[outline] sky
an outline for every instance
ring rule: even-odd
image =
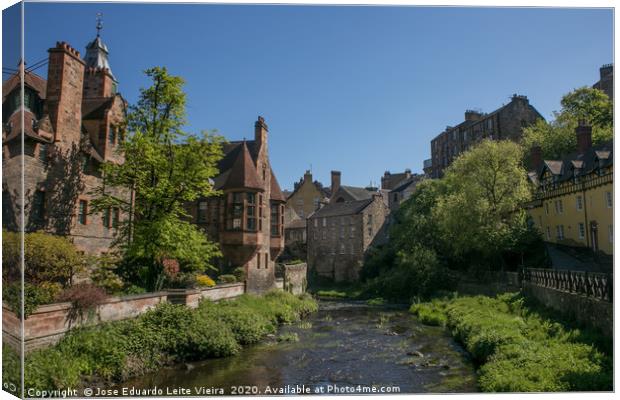
[[[364,186],[379,182],[385,170],[421,172],[424,159],[430,158],[430,141],[447,126],[461,123],[465,109],[478,108],[488,113],[505,104],[513,93],[526,95],[534,107],[548,120],[559,107],[562,95],[575,88],[596,83],[601,65],[613,62],[613,12],[609,9],[532,8],[391,7],[235,5],[25,3],[25,59],[30,65],[47,57],[47,49],[64,40],[84,54],[86,44],[95,37],[96,13],[103,12],[102,38],[109,48],[111,69],[119,82],[119,90],[130,103],[135,103],[141,87],[149,85],[142,71],[153,66],[166,66],[170,72],[186,80],[188,131],[216,130],[230,140],[253,139],[253,123],[260,114],[269,126],[269,146],[271,165],[283,189],[291,189],[307,168],[312,170],[314,178],[329,186],[331,169],[341,171],[343,185]],[[12,10],[3,11],[3,67],[14,68],[19,58],[17,13]],[[46,67],[35,71],[45,77]]]

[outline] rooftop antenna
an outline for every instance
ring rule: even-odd
[[[97,23],[96,27],[97,33],[97,37],[100,37],[100,31],[101,31],[103,27],[102,22],[102,17],[103,15],[100,11],[97,15],[96,19]]]

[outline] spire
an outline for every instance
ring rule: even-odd
[[[96,27],[97,33],[96,38],[86,46],[86,52],[84,60],[87,68],[102,69],[107,69],[107,71],[112,77],[115,80],[110,67],[108,59],[108,49],[101,39],[100,34],[103,28],[102,19],[102,13],[97,13],[96,21],[97,21]]]

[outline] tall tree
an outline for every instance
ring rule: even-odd
[[[196,271],[210,269],[212,258],[220,255],[218,246],[208,240],[204,232],[188,221],[184,203],[217,194],[213,187],[212,178],[218,174],[217,163],[222,157],[222,138],[205,132],[197,135],[184,132],[186,96],[182,88],[184,82],[182,78],[170,75],[165,68],[155,67],[144,72],[152,82],[151,86],[140,91],[140,97],[136,105],[131,107],[128,116],[128,129],[130,133],[118,149],[126,160],[121,164],[106,162],[102,168],[104,176],[103,183],[97,190],[97,198],[93,203],[95,212],[104,212],[113,206],[119,208],[129,217],[120,222],[117,240],[133,279],[138,279],[150,289],[156,289],[162,282],[163,260],[167,258],[177,259],[183,271]],[[112,194],[110,187],[123,188],[133,194],[133,203],[124,196]]]
[[[439,198],[433,212],[444,242],[449,244],[456,256],[472,252],[480,254],[484,258],[501,262],[501,253],[509,248],[514,224],[521,224],[526,222],[519,208],[531,196],[525,170],[522,166],[522,151],[519,145],[510,141],[497,141],[485,140],[469,151],[461,155],[446,171],[444,179],[447,192]]]
[[[532,126],[525,128],[523,140],[524,148],[529,149],[535,145],[539,145],[546,159],[559,159],[564,155],[575,151],[576,147],[575,129],[578,124],[579,120],[584,120],[593,127],[592,139],[595,144],[613,139],[613,103],[605,93],[597,89],[583,87],[566,94],[561,101],[562,109],[554,114],[554,120],[550,122],[540,120]]]

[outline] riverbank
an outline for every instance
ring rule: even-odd
[[[165,303],[135,319],[102,324],[94,327],[80,328],[73,330],[55,346],[29,353],[25,362],[25,384],[28,389],[47,390],[100,386],[104,386],[148,373],[166,365],[217,357],[236,355],[244,345],[256,343],[268,335],[275,333],[279,325],[296,322],[318,309],[317,302],[307,295],[298,296],[282,291],[273,291],[261,296],[244,295],[234,300],[217,303],[202,301],[197,309]],[[3,365],[19,365],[17,354],[5,346],[3,356]],[[3,381],[19,382],[19,372],[9,368],[3,375]]]
[[[507,293],[494,298],[483,296],[446,298],[413,305],[410,310],[423,324],[445,326],[455,339],[463,344],[478,367],[479,375],[478,383],[481,390],[487,392],[542,392],[565,391],[608,391],[613,389],[612,342],[595,331],[576,329],[568,322],[555,318],[554,314],[535,304],[526,302],[518,293]]]

